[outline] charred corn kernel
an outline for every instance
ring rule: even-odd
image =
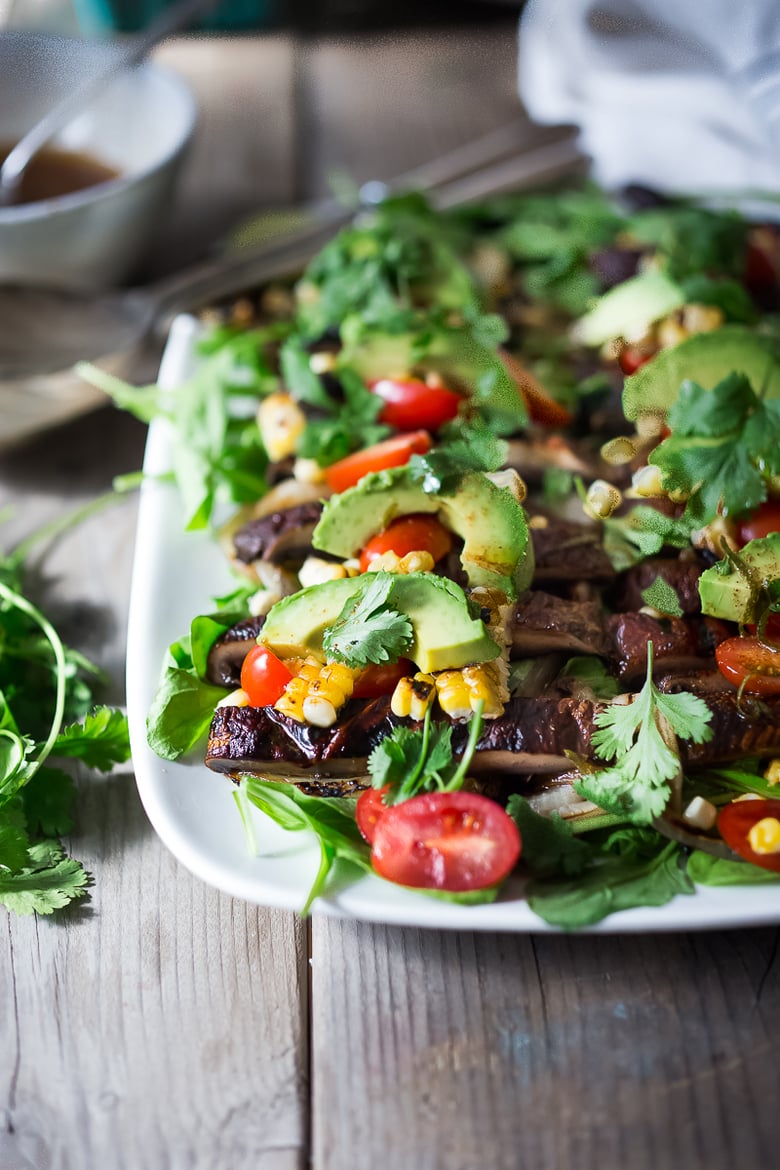
[[[317,285],[312,282],[303,280],[299,282],[295,289],[296,300],[301,304],[306,305],[315,305],[320,298],[320,291]]]
[[[663,483],[660,469],[653,465],[648,465],[637,470],[632,477],[632,490],[641,497],[646,498],[661,496],[664,494]]]
[[[495,472],[487,473],[486,477],[498,487],[504,489],[509,490],[518,503],[523,503],[527,495],[527,487],[524,481],[517,472],[512,468],[506,468]]]
[[[734,798],[731,803],[750,801],[763,799],[758,793],[748,792]]]
[[[494,718],[503,713],[503,705],[500,699],[497,682],[489,670],[490,663],[477,666],[466,667],[461,670],[445,671],[436,676],[436,686],[439,705],[452,719],[466,719],[476,710],[478,702],[483,702],[483,718]]]
[[[301,664],[297,674],[286,686],[284,692],[275,705],[275,709],[301,722],[305,722],[324,727],[331,726],[337,719],[338,711],[352,694],[356,672],[343,664],[335,663],[323,664],[310,655]]]
[[[602,458],[608,463],[614,466],[620,466],[631,462],[636,457],[636,445],[629,437],[617,437],[602,445],[600,452]]]
[[[263,443],[271,461],[277,462],[294,453],[299,439],[306,425],[305,415],[293,398],[288,393],[276,392],[263,399],[257,411],[257,421]]]
[[[432,704],[436,696],[436,682],[434,676],[426,673],[418,672],[412,677],[407,677],[400,679],[396,686],[391,699],[391,711],[398,717],[407,717],[417,720],[422,720],[427,710]]]
[[[771,786],[780,784],[780,758],[775,758],[771,760],[764,773],[764,777]]]
[[[280,285],[271,285],[261,294],[260,305],[264,313],[275,318],[288,318],[293,316],[295,312],[295,302],[290,290]]]
[[[313,373],[319,375],[331,372],[336,367],[337,361],[337,355],[329,351],[323,351],[312,354],[309,360],[309,366]]]
[[[718,813],[715,805],[700,796],[696,796],[692,799],[683,812],[683,820],[692,827],[705,831],[712,829],[716,822]]]
[[[546,517],[541,515],[531,516],[528,522],[528,528],[539,530],[549,528],[549,519]]]
[[[724,539],[730,544],[735,544],[735,531],[733,523],[721,516],[702,528],[691,533],[691,543],[698,549],[705,549],[711,552],[719,558],[724,555],[723,543]]]
[[[299,483],[303,483],[309,485],[315,485],[325,482],[325,471],[315,459],[301,457],[297,457],[294,462],[293,469],[293,476]]]
[[[756,854],[773,854],[780,853],[780,819],[770,816],[761,819],[753,825],[747,835],[750,847]]]
[[[622,501],[622,494],[616,487],[604,480],[595,480],[588,489],[583,506],[584,512],[595,519],[605,519],[612,515]]]
[[[725,318],[722,310],[716,306],[694,303],[684,306],[682,311],[683,325],[690,334],[713,331],[719,329],[724,323]]]
[[[670,316],[661,321],[657,327],[657,339],[658,343],[662,349],[671,348],[687,338],[689,335],[689,330],[674,316]]]
[[[642,439],[650,439],[658,437],[662,434],[666,425],[666,420],[665,415],[661,414],[648,412],[639,415],[636,422],[636,429],[638,436]]]
[[[431,554],[423,550],[415,550],[402,557],[391,551],[387,551],[372,561],[368,570],[372,572],[383,571],[402,574],[431,572],[435,563]]]
[[[234,302],[231,309],[231,321],[235,324],[244,326],[248,326],[253,320],[255,315],[255,306],[249,298],[243,297]]]
[[[249,697],[245,691],[241,688],[237,688],[221,699],[217,704],[217,708],[230,707],[230,706],[241,707],[249,706]]]
[[[309,556],[303,563],[299,571],[298,575],[301,586],[305,587],[323,583],[327,581],[342,579],[350,575],[342,563],[328,561],[314,556]]]
[[[599,355],[604,362],[612,362],[618,360],[622,351],[626,347],[623,338],[617,337],[608,340],[600,348]]]
[[[656,620],[660,620],[667,616],[660,610],[650,605],[642,605],[637,612],[643,615],[648,616]]]

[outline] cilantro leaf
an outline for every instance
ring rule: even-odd
[[[407,616],[394,609],[390,603],[395,581],[394,574],[377,571],[346,604],[335,622],[324,631],[323,648],[330,658],[352,667],[359,667],[397,660],[410,648],[413,638],[412,626]]]
[[[442,443],[423,455],[413,455],[409,463],[411,478],[420,484],[426,493],[448,495],[456,492],[464,476],[473,471],[493,472],[504,466],[507,456],[508,446],[505,440],[499,438],[487,423],[477,417],[469,421],[459,421],[455,427],[451,424],[441,430]]]
[[[355,449],[369,447],[387,437],[392,429],[378,421],[383,405],[382,399],[368,390],[363,381],[353,370],[345,367],[338,374],[345,400],[339,406],[331,400],[326,418],[310,419],[300,441],[298,453],[305,458],[313,458],[323,467],[343,458]]]
[[[66,857],[57,842],[43,841],[30,846],[27,859],[28,864],[13,873],[0,873],[0,901],[7,909],[20,915],[27,915],[32,913],[49,914],[86,893],[90,877],[78,861]]]
[[[39,770],[25,786],[21,794],[24,812],[28,831],[32,834],[51,838],[69,833],[73,825],[71,813],[75,797],[75,787],[72,777],[60,769],[44,767]]]
[[[673,734],[699,744],[711,738],[711,713],[702,699],[689,693],[667,694],[660,692],[652,681],[652,642],[648,646],[648,666],[646,682],[631,704],[610,704],[596,714],[592,745],[600,759],[613,762],[607,769],[581,775],[575,787],[578,792],[608,812],[625,815],[636,824],[646,824],[663,812],[670,794],[669,782],[679,771],[679,757],[666,743],[660,729],[659,720],[664,718]]]
[[[598,657],[585,655],[572,658],[567,661],[559,672],[559,678],[574,679],[585,685],[597,699],[611,699],[619,693],[619,685],[615,677],[611,674],[602,660]]]
[[[422,728],[412,729],[400,724],[372,750],[368,760],[368,768],[373,787],[389,789],[384,799],[387,804],[399,803],[425,791],[453,791],[462,787],[482,729],[481,702],[470,722],[468,739],[459,760],[455,757],[452,745],[452,724],[445,722],[433,723],[430,706],[426,711]]]
[[[762,400],[753,390],[748,379],[734,372],[709,391],[690,381],[685,381],[668,415],[672,433],[650,455],[649,462],[660,468],[664,490],[688,496],[685,515],[692,527],[702,527],[720,514],[736,518],[754,509],[766,499],[768,478],[780,474],[780,400]]]
[[[648,588],[641,591],[641,596],[644,603],[649,606],[668,616],[683,617],[683,612],[676,590],[662,577],[658,575]]]
[[[53,746],[54,755],[80,759],[87,767],[104,772],[109,771],[115,764],[124,763],[130,758],[129,732],[126,716],[117,710],[102,706],[86,716],[84,722],[72,724],[62,729]]]
[[[11,823],[0,823],[0,879],[4,875],[4,871],[16,871],[24,867],[28,858],[29,841],[27,833],[21,826]]]
[[[603,546],[615,569],[619,572],[660,551],[666,545],[683,548],[690,544],[692,528],[696,527],[695,523],[685,517],[678,519],[668,517],[658,510],[646,505],[635,506],[623,517],[609,518],[603,521]]]

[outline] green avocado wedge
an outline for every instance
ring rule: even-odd
[[[780,363],[776,344],[746,327],[738,325],[727,325],[715,331],[693,335],[675,346],[660,352],[634,374],[625,379],[623,393],[623,412],[632,421],[644,414],[665,415],[676,399],[683,381],[690,379],[709,390],[728,375],[734,372],[745,374],[758,394],[764,391],[769,398],[780,398]]]
[[[423,672],[462,668],[470,664],[490,661],[499,656],[501,650],[489,635],[483,621],[473,617],[466,595],[458,585],[448,579],[431,574],[396,574],[390,601],[394,609],[409,617],[414,637],[408,655]],[[322,658],[324,631],[337,620],[347,602],[363,588],[370,575],[364,574],[308,587],[276,603],[268,613],[259,640],[282,657],[301,657],[311,653]]]
[[[772,591],[780,582],[780,533],[772,533],[766,537],[749,541],[732,560],[724,559],[701,574],[698,585],[703,614],[743,624],[758,622],[762,612],[774,598]]]
[[[406,466],[366,475],[355,487],[332,497],[326,504],[312,539],[314,548],[348,559],[360,552],[370,539],[398,517],[415,513],[437,514],[445,526],[464,540],[461,562],[471,587],[482,586],[498,589],[512,597],[529,586],[533,572],[533,551],[524,510],[509,489],[497,486],[482,472],[466,473],[454,495],[439,495],[425,492]]]

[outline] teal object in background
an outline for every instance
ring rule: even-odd
[[[73,0],[77,18],[85,36],[109,32],[132,32],[145,27],[169,5],[163,0]],[[197,25],[200,29],[220,30],[257,29],[272,27],[275,23],[276,7],[275,0],[225,0],[222,4]]]

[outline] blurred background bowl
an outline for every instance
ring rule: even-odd
[[[87,154],[119,172],[117,177],[74,193],[0,209],[0,281],[81,289],[108,287],[121,282],[135,269],[169,205],[176,179],[196,124],[197,108],[190,90],[179,77],[154,63],[146,63],[119,76],[92,106],[79,115],[50,145]],[[0,143],[11,145],[82,78],[96,70],[118,50],[108,43],[17,32],[0,34]]]

